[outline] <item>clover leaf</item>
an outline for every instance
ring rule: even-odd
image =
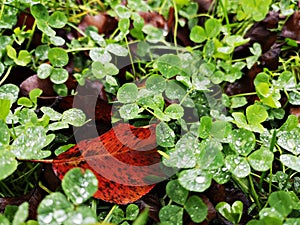
[[[130,103],[135,102],[138,96],[138,90],[137,86],[133,83],[127,83],[123,85],[119,89],[117,95],[118,101],[122,103]]]
[[[167,123],[164,122],[160,122],[156,127],[157,144],[164,147],[173,147],[174,145],[175,138],[175,134],[173,130],[169,127]]]
[[[90,170],[86,170],[84,171],[80,168],[73,168],[66,173],[63,180],[62,181],[62,187],[65,193],[68,197],[73,203],[74,204],[78,205],[84,202],[88,199],[93,196],[93,195],[98,189],[98,181],[96,177]]]
[[[225,202],[221,202],[217,204],[216,209],[223,217],[234,224],[238,224],[240,221],[242,216],[243,210],[243,203],[240,201],[235,201],[231,206],[227,203]]]
[[[228,155],[227,157],[226,155],[225,162],[226,166],[230,172],[234,175],[239,178],[241,178],[245,177],[249,175],[251,171],[250,165],[248,163],[246,158],[236,155]]]
[[[29,63],[31,62],[31,54],[26,50],[20,50],[20,51],[17,56],[17,54],[16,50],[11,46],[9,45],[7,47],[6,45],[7,52],[7,54],[17,65],[21,66],[25,66]]]
[[[199,223],[205,220],[208,214],[208,210],[207,206],[200,197],[194,195],[190,197],[189,197],[187,201],[184,206],[187,212],[190,216],[192,221],[196,223]]]
[[[257,94],[260,99],[262,103],[273,108],[279,108],[281,105],[279,101],[280,97],[281,97],[278,89],[271,84],[269,80],[269,76],[266,73],[262,72],[258,74],[254,80],[254,83]]]
[[[247,156],[254,148],[256,143],[256,139],[254,134],[251,131],[243,129],[232,130],[232,139],[230,143],[229,144],[232,149],[239,154],[243,156]]]
[[[212,175],[207,172],[204,170],[199,169],[195,168],[196,169],[183,170],[185,171],[180,172],[179,177],[178,179],[181,185],[188,190],[198,192],[202,192],[209,188],[209,187],[211,184],[212,179]]]
[[[35,18],[35,19],[39,20],[43,20],[47,21],[49,17],[49,14],[45,6],[41,4],[34,4],[30,7],[31,13]]]
[[[49,60],[53,66],[58,67],[62,67],[68,64],[69,58],[67,53],[64,49],[57,47],[53,47],[55,48],[51,48],[48,52],[48,56]]]
[[[260,0],[255,0],[250,2],[246,0],[242,0],[241,2],[242,8],[245,14],[249,16],[249,15],[256,21],[260,21],[264,19],[267,14],[269,10],[270,4],[273,2],[270,0],[266,1]]]
[[[169,206],[165,206],[160,209],[159,214],[160,221],[163,223],[164,222],[168,222],[166,223],[171,224],[182,225],[183,212],[183,208],[175,205],[167,205]]]
[[[233,116],[238,127],[247,129],[256,132],[263,133],[265,129],[261,123],[265,121],[268,117],[268,115],[267,111],[264,107],[260,105],[254,104],[255,105],[248,106],[246,109],[246,118],[244,114],[240,112],[236,112],[232,113],[232,117]]]
[[[287,150],[295,155],[299,155],[300,153],[300,142],[299,138],[300,132],[300,128],[297,127],[289,131],[283,131],[278,134],[278,139],[277,143],[283,148]]]
[[[187,189],[183,188],[178,181],[179,180],[171,180],[173,181],[169,181],[166,187],[166,192],[171,199],[175,202],[181,205],[182,205],[186,202],[189,193]]]
[[[72,211],[73,207],[73,206],[62,193],[56,192],[55,192],[48,195],[43,199],[39,205],[37,210],[38,214],[37,219],[39,223],[39,224],[44,225],[55,224],[59,224],[67,220],[68,218],[68,214]]]
[[[169,157],[168,159],[164,158],[163,163],[167,166],[171,167],[184,168],[191,168],[195,166],[196,164],[196,155],[195,153],[199,147],[199,143],[195,136],[190,133],[186,133],[188,134],[183,135],[177,142],[174,149],[169,152]],[[166,141],[159,145],[165,145],[167,144],[171,146],[173,142],[171,137],[170,143]],[[168,129],[167,127],[164,128],[165,125],[158,129],[164,129],[166,133]],[[158,141],[162,141],[161,138],[158,138]]]
[[[197,43],[199,43],[203,42],[208,39],[211,38],[217,37],[220,34],[222,25],[221,24],[218,20],[213,18],[209,18],[205,23],[204,28],[198,25],[193,27],[191,31],[190,36],[191,40]]]
[[[16,171],[18,164],[17,160],[15,158],[14,154],[11,153],[11,152],[0,146],[0,161],[1,159],[0,168],[1,172],[0,176],[0,180],[2,180],[9,176],[10,175],[14,172]]]
[[[248,160],[252,168],[258,171],[266,171],[272,167],[272,164],[274,159],[274,155],[268,148],[262,147],[259,150],[255,151],[249,155]]]
[[[289,154],[282,154],[280,157],[280,161],[286,166],[298,172],[300,172],[300,158],[296,156]]]

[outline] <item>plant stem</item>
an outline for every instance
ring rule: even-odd
[[[79,48],[69,49],[65,51],[68,52],[69,54],[69,52],[84,51],[88,51],[94,48],[95,47],[82,47],[84,48]]]
[[[2,85],[2,83],[6,80],[10,73],[13,66],[12,65],[10,66],[9,67],[6,73],[3,77],[0,82],[0,85]]]
[[[39,184],[39,188],[40,187],[49,194],[53,192],[47,188],[47,187],[43,185],[41,181],[37,184]]]
[[[72,27],[74,29],[78,32],[85,37],[86,37],[86,34],[80,29],[72,24],[73,23],[68,22],[68,24],[67,22],[68,26]]]
[[[274,150],[276,143],[276,136],[277,132],[275,128],[273,131],[273,132],[271,141],[269,150],[272,152],[274,152]],[[272,180],[273,174],[272,170],[273,172],[272,168],[273,170],[272,166],[270,166],[269,181],[269,188],[268,186],[269,191],[268,189],[269,194],[271,193],[272,189]]]
[[[2,6],[1,7],[0,16],[0,20],[2,20],[2,18],[3,14],[6,1],[7,0],[3,0]]]
[[[97,203],[95,199],[93,199],[91,203],[91,206],[92,212],[93,210],[96,215],[97,213]]]
[[[1,186],[12,196],[14,196],[14,194],[10,188],[8,188],[6,184],[4,183],[6,182],[0,181],[0,186]],[[3,197],[5,197],[4,195]]]
[[[179,104],[182,105],[184,101],[187,97],[194,89],[195,88],[191,88],[185,95],[182,99]]]
[[[232,176],[232,178],[236,185],[246,194],[250,193],[249,192],[249,189],[248,185],[244,183],[241,179],[242,178],[238,178],[234,176]]]
[[[144,108],[144,109],[154,116],[161,121],[164,121],[164,119],[160,117],[156,114],[147,108]]]
[[[254,201],[256,204],[259,210],[261,210],[261,204],[259,200],[259,198],[255,190],[255,189],[252,177],[253,176],[249,175],[250,191],[251,194],[254,200]]]
[[[119,28],[116,28],[112,34],[110,35],[109,39],[112,40],[113,40],[113,39],[118,32],[119,32]]]
[[[114,210],[118,208],[118,205],[114,205],[109,212],[103,221],[103,222],[107,222],[105,223],[110,222],[112,214],[114,211]]]
[[[136,71],[134,65],[134,63],[130,49],[128,41],[127,36],[125,36],[125,40],[128,51],[128,53],[132,67],[133,74],[136,79]]]
[[[225,18],[227,30],[229,33],[230,35],[230,23],[227,12],[227,5],[228,1],[226,0],[225,0],[225,4],[223,4],[222,0],[219,0],[219,2],[220,4]]]
[[[178,54],[177,45],[177,37],[178,23],[178,19],[179,21],[178,16],[178,11],[177,6],[175,0],[173,0],[174,12],[175,21],[174,28],[174,35],[173,33],[174,39],[174,46],[175,44],[177,54]]]
[[[214,18],[213,16],[205,13],[201,13],[201,14],[194,15],[189,18],[205,17]]]
[[[170,156],[166,153],[160,150],[157,150],[158,153],[162,156],[167,159],[170,159]]]
[[[11,183],[16,182],[22,179],[28,175],[32,174],[39,166],[39,164],[36,164],[35,166],[28,171],[17,178],[11,181]]]
[[[162,14],[163,9],[168,1],[169,0],[164,0],[164,1],[159,10],[159,14],[163,15]]]
[[[55,161],[52,159],[17,159],[17,161],[21,162],[25,162],[40,163],[51,164]]]
[[[36,20],[34,20],[34,23],[31,30],[28,42],[26,46],[27,51],[28,50],[33,38],[37,24]]]
[[[248,93],[242,93],[234,95],[229,96],[229,98],[238,97],[249,96],[258,94],[255,92],[250,92]]]

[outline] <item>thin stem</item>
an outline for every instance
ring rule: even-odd
[[[113,213],[116,208],[117,210],[118,205],[114,205],[109,212],[103,221],[103,222],[107,222],[105,223],[110,222],[112,214]]]
[[[258,94],[255,92],[250,92],[248,93],[243,93],[229,96],[229,98],[238,97],[249,96]]]
[[[287,100],[283,106],[282,107],[282,108],[286,108],[286,107],[288,104],[290,100],[289,94],[288,93],[286,89],[284,87],[283,91],[285,94],[287,98]]]
[[[77,18],[80,18],[84,16],[90,12],[84,11],[84,12],[75,14],[75,15],[69,18],[69,21],[73,22],[76,21]]]
[[[1,78],[0,85],[2,85],[2,83],[6,80],[10,73],[13,66],[12,65],[10,66],[9,67],[6,73],[2,79]]]
[[[69,52],[84,51],[88,51],[93,49],[94,48],[96,47],[82,47],[84,48],[79,48],[69,49],[65,51],[68,52],[69,54]]]
[[[55,161],[52,159],[17,159],[17,161],[21,162],[25,162],[40,163],[51,164]]]
[[[96,214],[97,212],[97,203],[95,199],[92,199],[91,206],[92,211]]]
[[[32,27],[32,30],[31,30],[28,42],[26,46],[26,49],[29,49],[29,47],[32,41],[35,31],[37,24],[36,20],[34,20],[34,23]]]
[[[125,35],[125,41],[127,46],[128,52],[128,53],[132,67],[134,77],[136,78],[136,70],[135,70],[133,58],[131,53],[127,37]]]
[[[227,12],[227,5],[228,1],[226,0],[225,0],[225,4],[223,4],[222,0],[219,0],[219,2],[221,6],[225,19],[228,32],[229,32],[230,28],[230,23]]]
[[[4,183],[6,182],[0,181],[0,186],[4,188],[11,196],[14,196],[15,195],[10,188],[8,188],[6,184]],[[5,197],[7,196],[2,196]]]
[[[262,172],[261,176],[258,176],[259,180],[259,190],[262,190],[264,188],[262,187],[264,180],[265,182],[265,178],[267,174],[265,170],[264,172]]]
[[[213,16],[205,13],[201,13],[201,14],[194,15],[190,17],[191,19],[194,18],[200,17],[204,17],[215,18]]]
[[[2,6],[1,7],[0,16],[0,20],[2,20],[2,18],[3,14],[6,1],[7,0],[3,0]]]
[[[86,37],[86,34],[80,29],[76,26],[69,22],[68,24],[67,22],[67,24],[78,32],[85,37]]]
[[[147,108],[144,108],[144,109],[154,116],[161,121],[164,121],[164,119],[160,117],[156,114]]]
[[[178,11],[177,6],[175,0],[173,0],[174,12],[175,21],[174,30],[174,35],[173,33],[174,39],[174,44],[176,48],[177,46],[177,37],[178,23],[178,19],[179,21],[178,16]],[[178,54],[178,50],[176,49],[177,54]]]
[[[272,183],[273,173],[273,169],[271,165],[270,169],[269,178],[269,188],[268,186],[269,189],[268,191],[270,196],[271,193],[272,191]]]
[[[170,156],[166,153],[160,150],[157,150],[158,153],[162,156],[167,159],[170,159]]]
[[[191,88],[185,95],[180,102],[180,105],[182,105],[182,104],[187,97],[194,89],[195,88]]]
[[[38,183],[40,188],[41,188],[49,194],[53,192],[47,188],[47,187],[43,185],[41,181]]]
[[[96,1],[101,8],[104,9],[105,9],[105,5],[99,0],[96,0]]]
[[[159,10],[159,14],[162,15],[162,13],[163,9],[168,1],[169,0],[164,0],[164,1]]]
[[[256,204],[259,210],[261,209],[261,204],[259,200],[259,198],[255,190],[255,189],[252,177],[253,176],[249,175],[250,191],[251,194],[254,200],[254,201]]]
[[[110,35],[109,39],[112,40],[116,35],[119,31],[119,28],[116,28],[112,34]]]
[[[36,164],[35,166],[28,171],[17,178],[11,181],[11,183],[17,182],[17,181],[22,179],[28,175],[32,174],[39,166],[39,164]]]

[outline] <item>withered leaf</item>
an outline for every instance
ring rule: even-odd
[[[296,11],[286,22],[282,28],[282,33],[281,35],[286,38],[290,38],[294,40],[300,41],[300,12]]]
[[[103,34],[108,34],[114,30],[117,26],[117,20],[114,18],[109,16],[108,14],[100,12],[96,15],[92,16],[93,15],[86,15],[81,22],[78,27],[82,30],[84,31],[88,26],[93,26],[97,27],[98,31],[98,33]]]
[[[34,189],[27,194],[21,196],[15,197],[4,198],[0,198],[0,213],[3,213],[7,205],[20,205],[25,202],[28,202],[29,204],[29,219],[36,219],[37,213],[37,208],[39,204],[44,197],[46,193],[40,186],[36,185]]]

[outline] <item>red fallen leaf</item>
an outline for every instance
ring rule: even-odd
[[[109,202],[120,204],[125,204],[133,202],[137,200],[150,191],[155,185],[158,179],[164,179],[164,175],[160,167],[160,156],[155,148],[156,147],[155,128],[153,125],[147,128],[139,128],[126,124],[118,124],[106,133],[96,138],[82,141],[66,152],[61,154],[54,160],[52,165],[55,173],[61,180],[70,169],[76,167],[80,167],[84,169],[89,169],[94,172],[99,181],[98,190],[93,197]],[[152,180],[154,176],[156,180]]]

